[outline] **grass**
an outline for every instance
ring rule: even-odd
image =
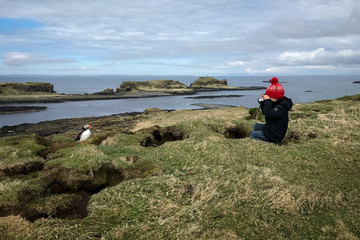
[[[43,160],[36,155],[45,147],[39,143],[40,138],[34,135],[29,135],[31,136],[23,137],[20,136],[4,138],[0,139],[0,168],[20,163]]]
[[[359,95],[341,99],[303,104],[296,104],[291,112],[288,134],[281,146],[253,140],[247,137],[239,139],[225,138],[228,129],[242,128],[248,134],[256,120],[247,118],[248,110],[241,107],[217,110],[153,112],[140,119],[132,129],[134,135],[118,132],[101,137],[102,143],[72,146],[60,149],[49,155],[43,171],[33,176],[4,177],[0,183],[0,209],[6,207],[21,207],[20,196],[32,193],[30,200],[26,203],[28,209],[52,213],[56,204],[56,210],[67,209],[66,203],[72,201],[73,196],[66,193],[42,195],[41,177],[47,169],[55,166],[69,169],[87,176],[104,166],[111,166],[131,175],[116,185],[106,187],[92,195],[87,205],[88,217],[73,219],[46,218],[30,222],[18,216],[5,215],[0,218],[0,234],[8,239],[360,239],[360,179],[358,175],[360,168],[360,104]],[[26,136],[20,140],[15,137],[1,139],[1,149],[11,147],[21,153],[5,164],[30,160],[44,147],[35,136]],[[162,127],[176,126],[184,132],[184,140],[167,142],[159,147],[142,147],[140,143],[142,139],[152,133],[145,129],[155,125]],[[69,138],[59,135],[47,140],[67,142]]]

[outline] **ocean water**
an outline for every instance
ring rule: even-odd
[[[47,110],[39,112],[10,114],[0,114],[0,127],[7,125],[11,126],[24,123],[35,123],[43,121],[67,118],[110,115],[129,112],[141,112],[148,108],[155,107],[166,110],[193,109],[200,108],[192,104],[202,103],[232,105],[237,106],[242,105],[249,108],[258,106],[257,100],[265,90],[247,90],[243,91],[228,91],[202,92],[195,95],[132,99],[102,100],[58,103],[36,104],[23,104],[29,106],[46,106]],[[348,95],[360,94],[360,84],[352,83],[355,81],[360,81],[360,76],[279,76],[279,82],[285,87],[285,96],[289,97],[296,103],[304,103],[327,99],[332,99]],[[180,81],[188,86],[199,77],[197,76],[0,76],[0,82],[24,82],[33,81],[48,82],[54,84],[54,89],[57,93],[76,94],[93,93],[101,91],[107,88],[118,88],[123,81],[143,81],[159,79],[168,79]],[[262,86],[267,87],[271,84],[262,81],[269,80],[270,77],[262,76],[214,76],[218,79],[227,79],[230,86]],[[190,99],[187,97],[198,96],[216,96],[219,95],[243,95],[240,97],[216,98],[206,99]]]

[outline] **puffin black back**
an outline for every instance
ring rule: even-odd
[[[84,126],[83,124],[82,130],[78,135],[75,140],[76,141],[80,142],[79,141],[83,142],[89,138],[91,134],[90,129],[91,128],[93,127],[89,124],[85,124]]]

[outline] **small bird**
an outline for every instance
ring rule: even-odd
[[[82,131],[80,132],[75,140],[76,141],[81,142],[81,144],[84,144],[85,139],[86,140],[90,137],[91,133],[90,129],[93,127],[89,124],[85,124],[82,128]]]

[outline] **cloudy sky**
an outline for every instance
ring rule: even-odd
[[[86,75],[109,74],[151,75],[259,75],[360,74],[360,0],[305,0],[301,1],[277,0],[105,0],[0,0],[0,74],[43,74],[64,75],[73,74]]]

